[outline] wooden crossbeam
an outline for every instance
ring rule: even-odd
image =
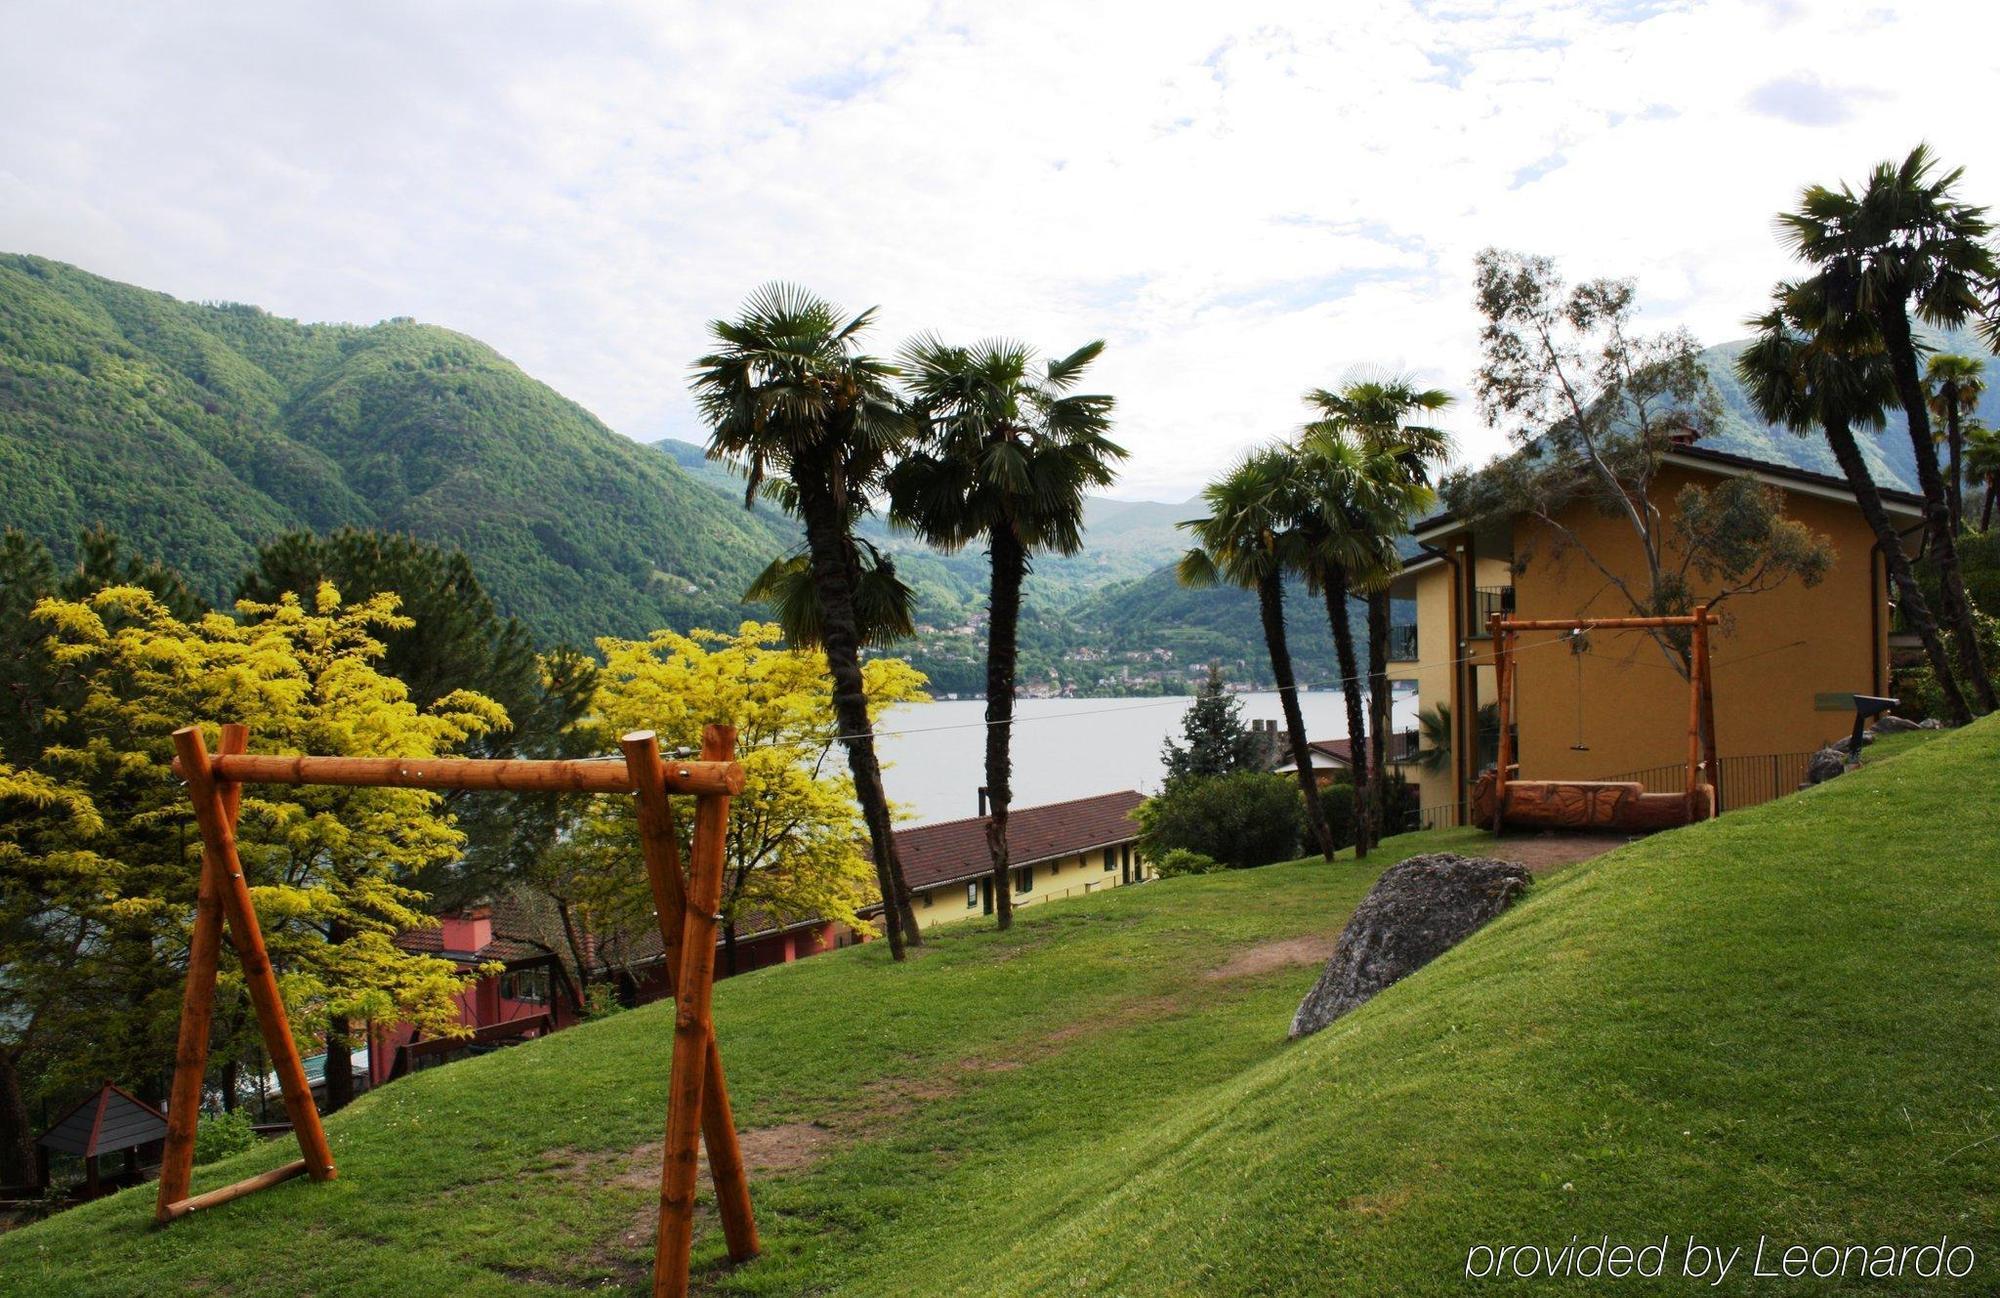
[[[636,789],[627,763],[615,760],[427,759],[244,755],[219,756],[212,763],[212,778],[225,782],[290,785],[318,785],[533,792],[632,793]],[[744,773],[736,763],[676,762],[663,764],[662,773],[667,793],[700,795],[741,793]],[[185,779],[182,759],[177,757],[173,769]]]

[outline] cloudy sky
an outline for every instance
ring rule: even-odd
[[[1486,244],[1554,253],[1573,274],[1636,274],[1648,322],[1724,340],[1786,266],[1769,219],[1806,182],[1844,179],[1924,138],[1969,170],[1972,196],[2000,202],[2000,134],[1991,129],[2000,19],[1980,3],[1452,3],[1365,4],[811,3],[145,3],[3,0],[0,28],[0,249],[38,253],[187,298],[247,301],[301,319],[364,321],[405,314],[479,336],[631,437],[701,437],[685,386],[705,325],[765,279],[796,279],[853,308],[879,303],[881,350],[926,327],[961,339],[1006,333],[1052,350],[1108,338],[1098,384],[1119,397],[1121,438],[1134,454],[1117,495],[1179,500],[1241,448],[1296,424],[1300,391],[1362,366],[1395,367],[1463,393],[1477,359],[1469,265]],[[1501,443],[1468,405],[1453,414],[1465,459],[1482,460]]]

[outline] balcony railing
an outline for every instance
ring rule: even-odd
[[[1487,619],[1494,613],[1512,615],[1515,610],[1515,589],[1511,586],[1499,587],[1476,587],[1474,593],[1474,612],[1470,634],[1474,638],[1487,637]]]
[[[1418,660],[1418,628],[1414,625],[1391,625],[1388,631],[1388,660],[1392,662],[1414,662]]]

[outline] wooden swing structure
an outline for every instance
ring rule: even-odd
[[[1703,604],[1687,615],[1639,617],[1518,620],[1495,612],[1487,623],[1493,646],[1499,725],[1499,751],[1495,770],[1480,777],[1472,798],[1472,823],[1488,825],[1497,833],[1507,829],[1645,832],[1690,824],[1716,815],[1714,776],[1718,771],[1708,631],[1720,620]],[[1637,782],[1536,780],[1516,780],[1511,728],[1514,706],[1516,641],[1521,633],[1649,630],[1684,627],[1691,634],[1685,789],[1678,793],[1649,793]]]
[[[219,752],[211,756],[198,726],[175,731],[175,772],[186,782],[202,837],[202,863],[155,1216],[160,1226],[304,1174],[319,1182],[335,1178],[334,1164],[268,956],[236,848],[235,832],[243,784],[318,785],[636,795],[640,837],[676,1010],[661,1184],[653,1294],[676,1297],[687,1292],[697,1176],[697,1144],[705,1140],[729,1255],[737,1263],[757,1256],[759,1245],[744,1169],[710,1012],[715,943],[730,800],[745,784],[731,727],[709,725],[704,731],[700,760],[664,763],[653,731],[633,732],[620,740],[624,761],[421,759],[249,755],[247,726],[222,725]],[[301,1159],[229,1186],[190,1197],[195,1131],[204,1083],[224,918],[301,1153]],[[690,868],[683,876],[670,793],[696,797]]]

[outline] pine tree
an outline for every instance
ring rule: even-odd
[[[1260,745],[1241,720],[1241,703],[1224,691],[1224,676],[1218,664],[1210,663],[1206,679],[1183,718],[1182,733],[1186,744],[1177,743],[1171,736],[1165,741],[1162,753],[1169,783],[1190,775],[1219,775],[1260,768]]]

